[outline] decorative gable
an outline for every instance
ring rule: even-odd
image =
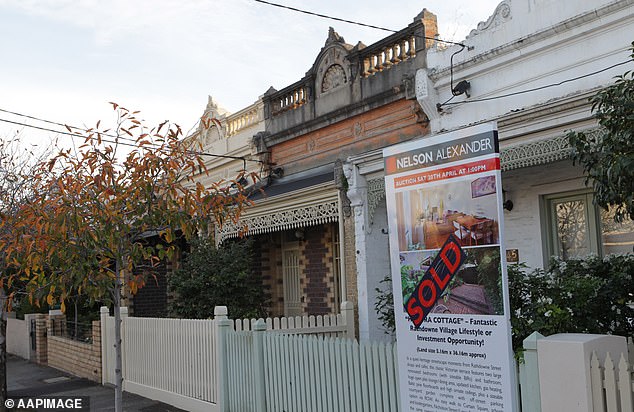
[[[346,44],[344,39],[333,30],[332,26],[329,30],[328,38],[317,60],[315,67],[315,89],[317,92],[317,96],[336,90],[350,82],[351,75],[350,64],[346,57],[352,46]]]

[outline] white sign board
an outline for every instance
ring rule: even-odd
[[[500,164],[496,125],[485,124],[449,133],[428,137],[384,149],[391,264],[396,322],[402,411],[472,411],[506,412],[516,410],[516,377],[511,344],[510,315],[503,236],[502,194]]]

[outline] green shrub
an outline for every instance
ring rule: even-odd
[[[546,336],[558,333],[581,333],[612,334],[630,337],[634,335],[634,255],[611,255],[601,258],[594,256],[583,259],[566,260],[554,259],[547,270],[537,269],[531,271],[525,264],[508,266],[509,292],[513,341],[513,347],[516,352],[521,352],[523,340],[536,330]],[[394,330],[394,318],[391,279],[387,276],[382,282],[388,286],[382,289],[377,288],[377,301],[374,306],[387,334]],[[483,260],[479,263],[484,265],[478,269],[480,277],[492,268],[488,261]],[[501,298],[492,299],[500,295],[493,293],[489,296],[495,306],[502,306]],[[486,279],[497,279],[491,275],[482,277]],[[496,290],[493,285],[488,285],[487,289]],[[406,285],[413,289],[414,285]]]
[[[509,270],[511,317],[513,332],[513,346],[517,352],[522,346],[522,341],[535,330],[546,336],[557,333],[583,333],[612,334],[624,336],[632,336],[634,332],[634,309],[628,305],[634,301],[634,255],[610,255],[603,258],[595,257],[567,260],[554,259],[547,270],[538,269],[526,274],[526,266],[510,265]]]
[[[214,306],[227,306],[230,317],[235,319],[242,318],[257,318],[266,316],[266,300],[261,277],[253,271],[253,241],[249,239],[227,242],[217,249],[213,243],[206,239],[201,239],[192,244],[191,249],[184,260],[182,267],[169,277],[169,287],[174,296],[169,305],[169,311],[171,316],[186,318],[213,318]]]

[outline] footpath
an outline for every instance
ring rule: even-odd
[[[14,400],[21,398],[55,397],[60,396],[69,397],[78,396],[90,398],[90,410],[95,412],[108,411],[114,411],[114,388],[100,385],[87,379],[79,378],[53,368],[38,365],[12,355],[7,355],[7,370],[8,398]],[[123,401],[123,410],[127,412],[186,412],[173,406],[132,394],[124,392]]]

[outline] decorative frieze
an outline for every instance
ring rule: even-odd
[[[565,135],[561,135],[554,138],[532,142],[504,148],[501,151],[500,157],[502,170],[506,171],[526,167],[549,163],[569,158],[571,153],[571,148]]]
[[[273,232],[315,225],[338,221],[338,205],[336,200],[332,200],[327,202],[313,205],[294,208],[289,210],[279,211],[272,211],[269,213],[251,217],[247,216],[241,218],[238,224],[231,222],[225,223],[216,238],[218,242],[222,242],[224,239],[237,237],[241,234],[251,235],[256,234]]]
[[[383,177],[374,179],[367,180],[367,187],[368,209],[368,220],[372,224],[375,211],[380,202],[385,198],[385,181]]]

